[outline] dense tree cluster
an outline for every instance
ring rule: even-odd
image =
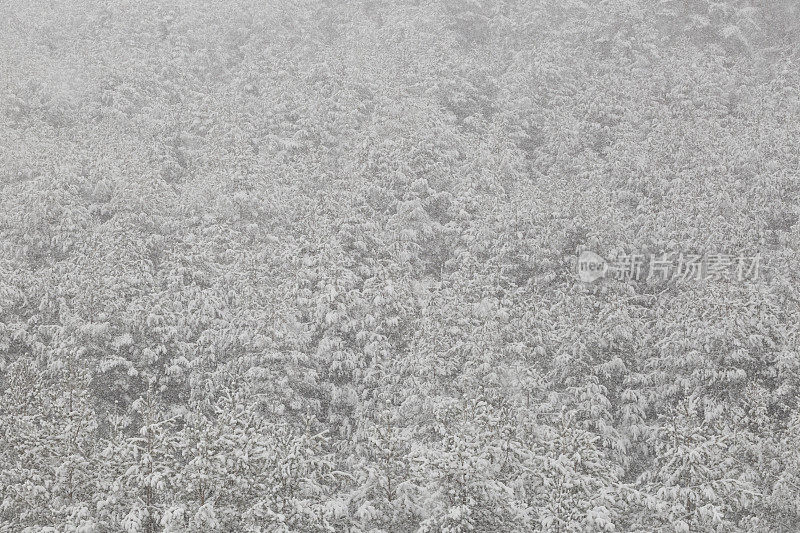
[[[0,162],[0,532],[213,532],[790,532],[800,527],[800,273],[800,8],[793,0],[563,0],[365,0],[58,2],[9,0],[0,7]],[[599,254],[685,252],[761,255],[759,279],[578,281],[575,257],[585,249]]]

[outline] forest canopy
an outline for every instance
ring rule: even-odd
[[[800,232],[800,6],[793,0],[395,0],[75,1],[5,0],[0,9],[0,532],[285,532],[794,532],[800,527],[800,325],[798,282]],[[575,260],[585,250],[607,259],[624,254],[725,254],[760,258],[758,277],[578,279]]]

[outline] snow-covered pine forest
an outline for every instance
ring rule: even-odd
[[[268,533],[800,532],[800,290],[800,7],[795,0],[233,0],[4,0],[0,6],[0,533]],[[575,273],[578,255],[588,250],[605,259],[634,254],[724,254],[761,260],[750,276],[613,277],[583,283]]]

